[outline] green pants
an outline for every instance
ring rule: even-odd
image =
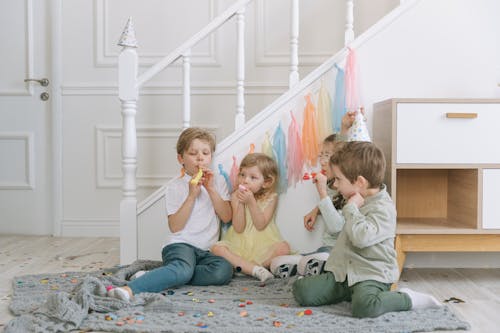
[[[411,300],[407,294],[393,291],[390,291],[390,284],[383,283],[372,280],[363,281],[349,287],[346,280],[342,282],[336,282],[333,273],[329,272],[318,275],[306,277],[298,280],[293,284],[293,294],[298,303],[303,306],[318,306],[330,304],[335,304],[344,301],[352,301],[352,313],[354,317],[362,318],[369,317],[377,317],[387,312],[400,311],[406,311],[411,309]]]

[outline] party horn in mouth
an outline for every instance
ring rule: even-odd
[[[190,183],[196,185],[197,185],[203,175],[203,170],[200,168],[198,172],[194,178],[190,180]]]

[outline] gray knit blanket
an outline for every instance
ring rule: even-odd
[[[313,333],[326,331],[347,333],[352,332],[427,332],[437,330],[469,330],[469,324],[461,320],[446,305],[441,308],[388,313],[376,318],[357,319],[351,316],[350,303],[308,308],[299,306],[293,299],[291,288],[294,279],[274,279],[263,285],[253,278],[238,276],[227,286],[184,286],[159,293],[145,293],[136,295],[130,303],[106,297],[106,286],[123,286],[136,271],[157,267],[160,262],[138,261],[131,265],[87,273],[79,272],[22,276],[13,279],[13,294],[10,309],[15,316],[5,327],[5,332],[67,332],[73,330],[119,332],[161,332],[184,333],[215,332],[219,333],[276,332],[294,332]]]

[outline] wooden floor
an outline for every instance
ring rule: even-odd
[[[105,267],[111,267],[119,263],[119,241],[115,238],[67,238],[16,236],[0,236],[0,326],[1,330],[12,317],[8,309],[11,297],[11,279],[15,276],[30,274],[51,273],[70,271],[91,271]],[[500,269],[405,269],[399,283],[399,287],[407,287],[431,294],[442,301],[451,297],[462,299],[465,303],[450,304],[456,314],[471,324],[473,333],[487,333],[500,332]]]

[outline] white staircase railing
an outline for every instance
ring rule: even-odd
[[[238,0],[208,24],[201,30],[172,52],[139,76],[137,76],[138,68],[137,42],[131,19],[129,19],[120,39],[119,45],[123,47],[118,58],[118,70],[119,98],[121,102],[123,123],[122,134],[122,142],[123,198],[120,205],[120,263],[126,264],[136,260],[138,251],[137,236],[137,209],[136,186],[137,152],[137,143],[135,119],[139,90],[143,85],[174,62],[181,58],[183,62],[183,117],[182,128],[190,127],[191,109],[191,84],[190,80],[191,64],[191,50],[195,45],[215,31],[236,15],[237,37],[236,101],[235,130],[242,128],[245,123],[245,91],[244,87],[245,73],[245,41],[244,37],[245,19],[245,7],[254,0]],[[298,89],[291,89],[299,86],[299,65],[298,48],[299,26],[299,0],[291,0],[290,54],[289,95],[295,95],[299,93]],[[347,0],[345,44],[351,43],[354,39],[353,20],[353,0]],[[322,66],[322,72],[327,67]],[[301,83],[300,87],[307,86]]]

